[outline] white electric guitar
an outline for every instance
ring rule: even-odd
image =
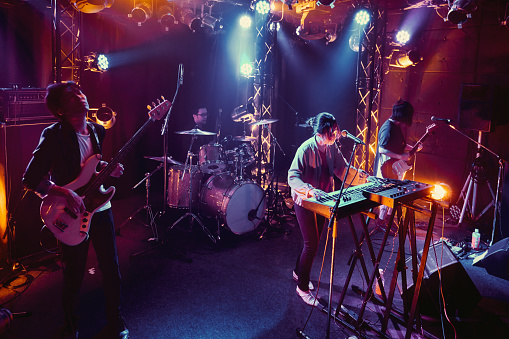
[[[412,168],[407,162],[400,159],[391,158],[384,162],[381,167],[381,172],[383,177],[386,178],[402,180],[404,179],[406,172]],[[419,145],[425,140],[434,129],[438,127],[438,125],[434,123],[426,127],[425,133],[412,148],[408,153],[412,157],[418,149]]]
[[[90,157],[83,165],[79,176],[72,182],[63,187],[73,190],[82,197],[85,205],[85,212],[78,214],[73,213],[67,206],[65,198],[57,196],[47,196],[43,201],[40,208],[41,217],[45,225],[55,236],[58,240],[67,245],[74,246],[79,244],[88,238],[91,220],[94,213],[112,199],[116,189],[112,186],[105,190],[103,186],[104,181],[107,179],[127,152],[132,149],[133,145],[139,140],[142,135],[153,122],[162,118],[170,109],[171,103],[163,98],[162,102],[158,101],[158,105],[149,111],[149,119],[122,148],[107,166],[106,166],[99,172],[96,171],[98,165],[101,160],[101,155],[97,154]]]

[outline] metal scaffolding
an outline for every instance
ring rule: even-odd
[[[52,0],[51,4],[52,8],[52,62],[53,70],[52,77],[53,82],[74,81],[79,84],[82,78],[83,72],[83,59],[84,53],[83,46],[81,42],[81,13],[66,0]]]
[[[370,25],[360,29],[359,36],[359,49],[357,71],[356,92],[357,98],[356,121],[356,136],[365,142],[366,145],[362,147],[357,147],[354,159],[354,166],[363,169],[369,173],[374,174],[373,164],[376,152],[379,124],[378,120],[381,96],[381,89],[383,78],[384,48],[385,44],[387,20],[386,9],[380,6],[375,1],[375,5],[372,9],[372,18]]]

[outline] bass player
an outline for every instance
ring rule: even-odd
[[[80,176],[82,166],[87,159],[96,154],[101,154],[101,146],[106,132],[103,126],[87,121],[87,113],[89,109],[87,98],[76,83],[70,81],[62,83],[48,85],[45,100],[47,108],[60,121],[44,129],[23,177],[24,186],[44,199],[56,197],[64,198],[67,211],[76,215],[84,212],[86,206],[81,196],[65,186]],[[103,284],[106,300],[106,312],[108,323],[108,338],[128,338],[129,332],[120,311],[121,281],[115,237],[114,224],[110,201],[96,210],[93,215],[88,239],[74,246],[61,243],[63,274],[63,304],[65,320],[62,337],[67,338],[78,338],[78,321],[75,312],[75,306],[84,277],[90,241],[94,247],[103,279]],[[115,164],[110,175],[118,178],[123,172],[123,165]],[[105,167],[106,163],[101,161],[101,166]]]

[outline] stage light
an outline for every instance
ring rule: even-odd
[[[203,15],[202,20],[203,25],[209,27],[215,32],[216,32],[222,29],[223,28],[222,21],[208,14],[204,14],[206,15]]]
[[[452,23],[459,26],[460,29],[461,26],[467,19],[471,17],[471,12],[476,11],[477,7],[474,0],[455,0],[451,6],[447,15],[447,20]]]
[[[164,29],[165,31],[169,31],[172,27],[178,24],[178,22],[175,17],[175,8],[173,3],[169,3],[159,7],[157,13],[159,22]]]
[[[349,46],[351,50],[357,53],[358,51],[359,53],[359,40],[360,42],[359,30],[357,30],[350,36],[349,41]],[[366,50],[365,49],[364,45],[363,47],[362,45],[362,51]]]
[[[84,57],[85,69],[90,71],[97,72],[104,72],[108,69],[109,65],[109,63],[107,57],[103,54],[99,54],[95,52],[92,52]]]
[[[101,11],[106,8],[110,8],[114,2],[114,0],[70,0],[70,2],[78,11],[89,14],[96,13],[100,12]]]
[[[367,24],[370,20],[370,15],[367,10],[363,9],[356,13],[356,14],[354,19],[357,24],[363,26]]]
[[[181,9],[181,22],[189,27],[192,31],[196,31],[201,28],[202,23],[199,17],[189,8],[185,8]]]
[[[398,31],[395,38],[397,43],[402,46],[406,44],[410,39],[410,34],[408,31],[404,30],[399,30],[401,31]]]
[[[326,6],[330,6],[331,4],[335,2],[335,0],[319,0],[318,3],[318,4]]]
[[[270,9],[270,6],[268,1],[264,0],[260,0],[256,3],[255,8],[256,10],[259,14],[264,15],[268,13]]]
[[[304,39],[311,40],[318,40],[323,38],[327,35],[325,29],[321,23],[304,23],[297,27],[296,32],[297,36],[298,36]]]
[[[451,194],[451,187],[448,185],[444,183],[436,183],[433,188],[431,192],[431,197],[436,200],[440,200],[445,201],[450,200]]]
[[[138,23],[138,27],[149,19],[152,15],[152,7],[149,2],[141,1],[135,3],[135,7],[134,7],[129,15],[129,17],[133,19],[134,21]]]
[[[271,22],[269,26],[269,29],[272,31],[279,31],[281,26],[280,22]]]
[[[245,14],[241,16],[239,20],[239,24],[242,28],[246,29],[250,27],[252,23],[251,17],[249,15]]]
[[[405,68],[410,66],[414,66],[422,60],[419,52],[415,49],[406,52],[398,50],[393,50],[390,56],[390,60],[389,65],[393,67],[400,68]]]
[[[103,102],[101,108],[97,109],[91,108],[88,113],[88,119],[97,123],[101,125],[106,129],[112,128],[116,121],[116,113]]]
[[[242,76],[247,77],[251,76],[253,72],[253,65],[250,63],[245,63],[241,65],[241,67],[240,72]]]

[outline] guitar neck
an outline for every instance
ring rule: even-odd
[[[133,147],[143,135],[151,124],[153,121],[150,117],[144,124],[133,136],[121,149],[108,164],[105,168],[103,168],[93,181],[90,186],[84,194],[87,195],[87,193],[93,192],[105,182],[105,181],[111,174],[118,164],[123,158]]]
[[[429,134],[428,130],[415,144],[409,152],[410,157],[411,156],[414,155],[417,150],[418,150],[419,144],[423,142],[427,137]]]

